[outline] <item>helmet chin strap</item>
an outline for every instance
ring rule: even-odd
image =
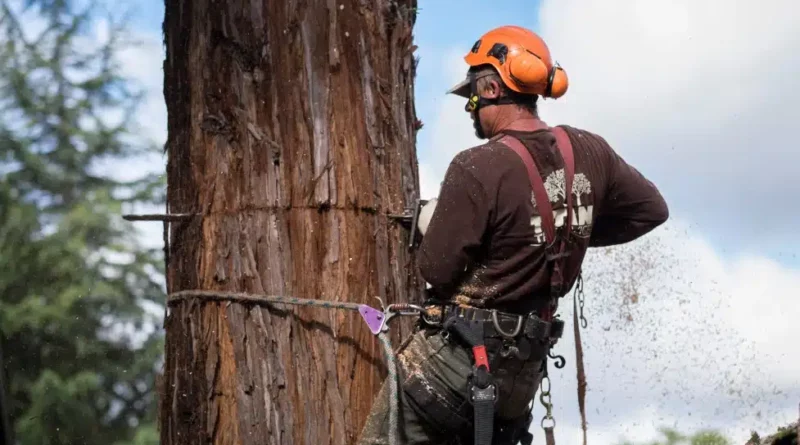
[[[491,99],[481,97],[478,92],[477,83],[478,77],[475,72],[469,72],[468,74],[470,81],[470,98],[465,108],[475,114],[474,116],[476,135],[481,139],[487,139],[480,121],[480,115],[479,111],[481,107],[495,105],[513,104],[513,101],[508,97],[504,96]]]

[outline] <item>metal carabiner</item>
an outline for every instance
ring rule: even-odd
[[[517,324],[514,330],[511,334],[504,332],[500,326],[497,316],[497,310],[493,308],[492,312],[492,319],[495,330],[503,336],[507,338],[513,338],[517,336],[521,331],[523,323],[523,316],[519,315],[518,316]]]
[[[563,356],[559,355],[554,355],[552,351],[552,349],[550,349],[547,354],[550,358],[555,360],[554,364],[556,368],[561,369],[565,366],[566,362],[566,360]]]
[[[388,322],[394,317],[400,315],[417,315],[424,313],[425,309],[422,307],[414,304],[406,303],[394,303],[387,306],[383,306],[383,302],[379,297],[375,297],[380,301],[383,308],[383,319],[380,330],[384,332],[388,332]]]
[[[413,304],[407,303],[394,303],[386,306],[385,312],[391,312],[397,315],[417,315],[425,312],[425,308],[421,306]]]

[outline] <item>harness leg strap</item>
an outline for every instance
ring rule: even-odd
[[[475,423],[474,425],[475,445],[489,445],[492,443],[494,422],[494,405],[496,398],[496,393],[494,385],[489,385],[485,388],[481,388],[474,384],[471,389],[471,397],[474,409],[474,417]]]
[[[474,368],[469,384],[469,394],[470,400],[473,405],[474,417],[474,445],[492,445],[494,421],[494,406],[497,396],[497,391],[492,378],[484,342],[484,334],[483,323],[478,321],[469,322],[457,316],[452,316],[444,322],[444,327],[454,331],[468,344],[472,347],[474,362]]]

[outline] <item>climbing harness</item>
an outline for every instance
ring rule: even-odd
[[[511,149],[519,156],[526,168],[535,201],[538,208],[546,241],[545,250],[546,259],[550,264],[550,304],[542,318],[546,321],[552,320],[557,301],[565,294],[564,260],[570,255],[567,248],[570,240],[573,213],[572,208],[572,184],[574,176],[574,155],[569,137],[564,128],[550,127],[564,162],[566,216],[564,220],[561,236],[557,236],[554,214],[546,188],[533,158],[521,141],[510,135],[502,135],[496,139]],[[579,406],[582,420],[583,444],[586,445],[585,392],[586,384],[582,348],[578,323],[578,308],[575,300],[580,296],[580,319],[582,326],[586,327],[586,320],[583,314],[583,290],[581,273],[579,271],[578,284],[575,290],[573,306],[574,312],[573,316],[575,340]],[[542,422],[548,445],[555,445],[554,435],[555,421],[552,416],[552,402],[550,398],[550,389],[545,360],[545,376],[542,382],[548,381],[548,390],[542,386],[540,400],[547,410]],[[534,130],[549,128],[539,120],[535,125]],[[564,366],[564,357],[560,357],[560,362],[555,365],[560,368]],[[545,426],[545,420],[553,421],[551,425]],[[556,358],[549,354],[550,358]]]
[[[484,426],[495,421],[489,416],[490,408],[486,402],[483,406],[479,403],[482,399],[473,395],[480,390],[487,399],[493,394],[492,404],[496,403],[500,396],[491,377],[488,359],[485,363],[485,374],[481,368],[486,353],[484,343],[488,339],[499,340],[497,354],[502,357],[514,357],[523,361],[544,359],[545,355],[563,334],[564,324],[562,320],[555,318],[548,322],[544,320],[535,312],[524,314],[516,314],[501,312],[496,310],[462,306],[451,302],[439,303],[426,302],[424,307],[437,306],[441,323],[425,321],[434,327],[439,326],[443,327],[445,333],[454,332],[473,350],[473,358],[474,364],[471,378],[467,386],[474,409],[475,444],[492,443],[493,438],[488,435],[490,431],[495,432],[496,425]],[[499,436],[504,440],[520,441],[524,445],[529,445],[533,438],[528,429],[532,419],[530,410],[527,415],[521,418],[504,422],[506,431],[501,431]]]

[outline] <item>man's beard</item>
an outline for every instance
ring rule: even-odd
[[[475,131],[475,135],[480,139],[486,139],[486,137],[483,131],[478,118],[476,117],[478,116],[473,116],[473,127]]]

